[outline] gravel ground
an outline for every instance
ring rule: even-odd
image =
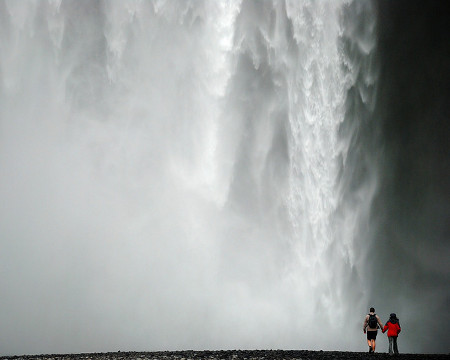
[[[357,352],[315,351],[297,350],[293,351],[279,350],[228,350],[226,351],[198,351],[132,352],[91,353],[77,354],[34,355],[10,356],[0,356],[1,360],[25,359],[30,360],[188,360],[192,359],[211,360],[232,360],[236,359],[257,360],[263,359],[309,360],[325,360],[340,359],[353,360],[374,359],[378,360],[389,359],[428,360],[439,360],[450,359],[450,354],[402,354],[394,356],[384,353],[378,353],[372,354]]]

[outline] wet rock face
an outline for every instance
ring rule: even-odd
[[[215,351],[191,351],[137,352],[130,352],[98,353],[74,354],[46,355],[1,356],[0,360],[16,360],[20,359],[27,360],[191,360],[195,359],[204,360],[260,360],[264,359],[277,360],[333,360],[337,359],[354,360],[372,359],[381,360],[387,359],[422,360],[445,360],[450,359],[450,354],[400,354],[393,357],[386,353],[378,353],[372,354],[356,352],[318,351],[294,350],[290,351],[282,350],[237,350]]]

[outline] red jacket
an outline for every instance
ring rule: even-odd
[[[401,330],[401,328],[398,322],[395,323],[395,324],[390,321],[387,321],[382,331],[384,334],[387,329],[388,331],[387,337],[397,337]]]

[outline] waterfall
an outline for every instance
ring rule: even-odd
[[[371,278],[364,262],[372,241],[368,215],[377,184],[377,169],[364,146],[371,126],[377,75],[374,58],[376,21],[370,1],[94,1],[56,0],[23,2],[0,0],[0,156],[2,271],[8,275],[0,280],[4,307],[11,309],[2,319],[8,330],[0,330],[0,347],[15,353],[244,348],[365,349],[360,323],[369,301],[364,285]]]

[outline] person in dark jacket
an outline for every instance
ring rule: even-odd
[[[391,355],[400,353],[398,351],[397,340],[398,336],[401,331],[401,327],[398,319],[395,313],[391,313],[390,316],[389,320],[386,322],[384,327],[382,331],[384,333],[388,331],[387,335],[389,340],[389,354]]]
[[[375,314],[375,310],[372,306],[369,311],[371,311],[365,317],[363,325],[363,331],[365,335],[367,332],[367,341],[369,348],[369,353],[375,352],[376,343],[376,339],[379,327],[382,330],[383,326],[379,317],[379,316]],[[373,320],[374,323],[372,323],[372,318]]]

